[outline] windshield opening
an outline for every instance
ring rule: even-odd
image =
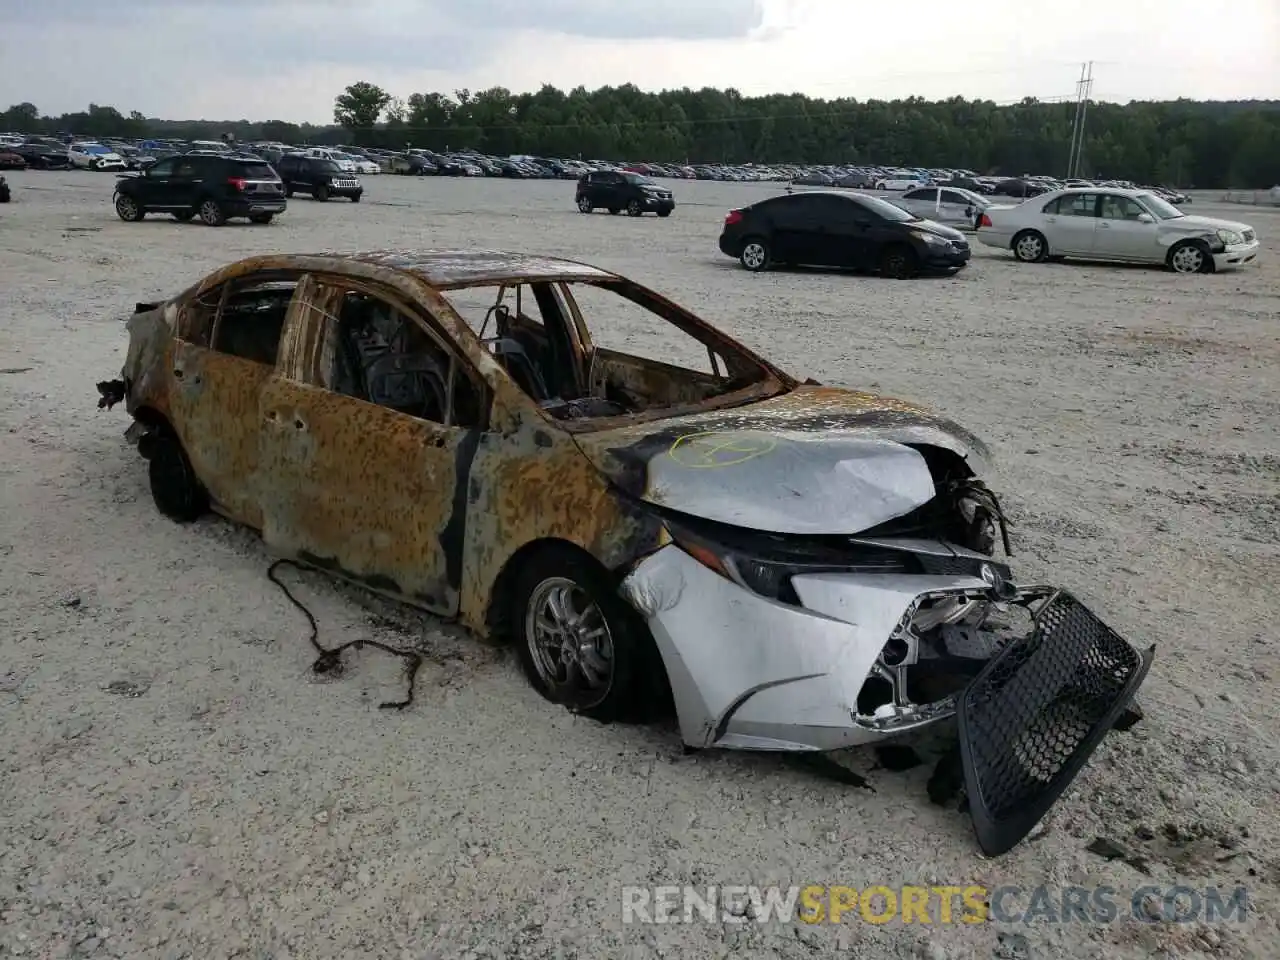
[[[888,201],[873,197],[864,196],[852,201],[865,207],[886,220],[894,222],[913,222],[923,219]]]
[[[1137,199],[1154,215],[1161,220],[1170,220],[1185,217],[1184,213],[1175,206],[1157,195],[1149,193],[1144,193],[1139,195]]]
[[[658,183],[650,178],[637,174],[629,173],[624,175],[626,180],[630,183],[642,186],[657,187]]]

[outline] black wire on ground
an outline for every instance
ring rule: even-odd
[[[416,675],[423,662],[423,656],[415,651],[390,646],[373,640],[361,639],[353,640],[332,649],[327,649],[318,642],[319,630],[316,619],[309,609],[293,595],[288,586],[278,578],[275,571],[282,566],[289,566],[302,571],[303,567],[291,560],[281,559],[272,563],[267,572],[267,577],[280,588],[290,602],[307,617],[310,629],[309,641],[319,654],[312,667],[313,672],[319,674],[335,673],[342,669],[341,654],[349,648],[361,649],[367,645],[406,660],[407,697],[402,701],[380,703],[378,708],[402,710],[413,703]]]

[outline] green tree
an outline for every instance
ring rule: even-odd
[[[361,135],[373,130],[384,110],[393,99],[391,95],[376,85],[363,81],[359,81],[348,86],[334,101],[334,119],[338,125],[351,133],[354,138],[359,139]]]

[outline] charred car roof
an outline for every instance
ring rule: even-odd
[[[468,249],[464,250],[381,250],[349,253],[327,252],[270,255],[239,262],[246,269],[277,267],[289,262],[293,265],[325,265],[316,261],[327,261],[331,270],[345,264],[360,264],[410,273],[436,289],[447,290],[461,287],[552,280],[575,280],[598,281],[618,279],[616,274],[582,263],[559,258],[500,251]]]

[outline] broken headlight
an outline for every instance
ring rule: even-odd
[[[759,543],[728,543],[668,522],[667,528],[675,545],[707,568],[757,595],[789,605],[800,606],[800,600],[791,583],[792,576],[804,574],[831,573],[921,573],[922,569],[917,559],[910,553],[870,545],[846,543],[840,546],[810,543],[797,543],[794,539],[762,533],[743,532],[733,537],[736,542],[750,537]]]

